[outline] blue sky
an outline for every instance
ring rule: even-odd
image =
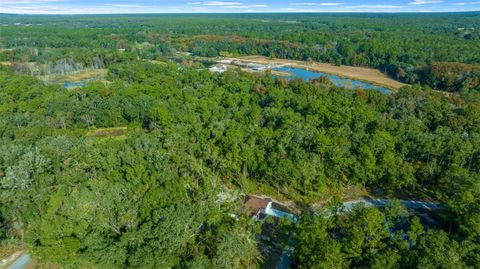
[[[480,0],[396,0],[392,1],[376,0],[355,1],[351,0],[332,0],[318,1],[302,0],[298,1],[290,0],[239,0],[211,1],[181,0],[170,1],[166,0],[143,0],[137,1],[115,0],[83,0],[79,1],[69,0],[0,0],[0,13],[43,14],[95,14],[118,13],[237,13],[242,12],[246,13],[263,12],[436,12],[475,11],[480,10]]]

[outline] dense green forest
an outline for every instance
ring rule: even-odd
[[[267,258],[256,240],[261,228],[241,207],[244,192],[271,192],[298,203],[303,211],[297,223],[281,222],[277,227],[285,236],[281,244],[295,246],[293,255],[299,268],[478,268],[480,263],[480,142],[479,39],[480,13],[459,14],[401,15],[266,15],[25,16],[1,15],[0,59],[10,65],[0,67],[0,245],[24,245],[39,264],[58,265],[68,268],[260,268]],[[383,69],[414,84],[389,95],[374,91],[336,88],[324,78],[311,83],[274,77],[269,73],[250,73],[232,70],[220,74],[209,72],[203,64],[176,52],[190,52],[198,56],[262,54],[266,56],[367,66]],[[345,191],[352,187],[378,189],[389,195],[406,194],[432,199],[442,204],[438,227],[428,227],[395,201],[384,209],[357,207],[349,214],[329,216],[308,210],[310,203],[329,200],[327,208],[335,210]],[[46,72],[70,73],[87,68],[108,68],[107,79],[68,90],[58,84],[47,84],[35,77]],[[102,131],[126,126],[113,134],[104,135]],[[451,96],[442,94],[432,89],[457,92]],[[41,70],[31,70],[32,64],[44,64]]]
[[[303,14],[185,15],[163,15],[71,16],[66,18],[62,16],[33,16],[2,15],[0,47],[13,50],[0,53],[0,61],[52,63],[68,58],[85,66],[107,65],[118,60],[118,49],[125,50],[143,59],[156,59],[171,55],[178,51],[191,51],[194,55],[212,57],[230,55],[261,55],[288,59],[309,60],[338,64],[373,67],[387,73],[393,78],[409,83],[422,83],[438,90],[457,91],[467,88],[480,89],[480,45],[480,13],[426,14],[419,16],[415,14],[349,14],[331,15]],[[450,68],[434,68],[445,63]]]

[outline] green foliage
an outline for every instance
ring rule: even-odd
[[[466,248],[467,242],[463,244],[450,239],[446,233],[442,231],[439,232],[435,231],[428,231],[425,235],[420,238],[410,254],[409,268],[475,268],[479,263],[474,263],[469,265],[465,262],[467,246]]]
[[[296,239],[298,241],[296,247],[296,256],[302,268],[343,268],[349,264],[344,257],[345,255],[342,251],[342,244],[336,240],[329,231],[333,227],[333,223],[329,220],[318,214],[307,219],[302,219],[298,225],[299,229],[298,228]]]
[[[478,256],[475,252],[474,245],[471,241],[458,242],[449,238],[445,232],[436,230],[429,230],[425,233],[417,217],[407,220],[408,232],[402,231],[392,238],[387,231],[384,219],[388,217],[377,209],[371,208],[366,208],[359,206],[347,215],[339,218],[328,218],[322,215],[307,215],[295,227],[296,241],[295,255],[301,268],[475,268],[478,263]],[[395,226],[390,226],[391,230]]]
[[[14,49],[2,52],[0,57],[14,63],[12,69],[0,66],[0,239],[26,243],[31,254],[41,261],[57,263],[68,268],[87,267],[110,268],[257,268],[264,260],[255,237],[259,227],[239,210],[240,200],[224,201],[218,197],[233,190],[258,190],[258,186],[301,203],[341,193],[346,188],[359,185],[383,189],[388,193],[405,192],[429,195],[444,204],[449,234],[433,229],[424,229],[418,218],[410,218],[404,208],[395,201],[382,212],[372,208],[357,208],[350,215],[328,218],[306,214],[294,228],[285,224],[283,232],[295,238],[295,254],[301,268],[476,268],[479,263],[480,213],[480,97],[477,90],[478,35],[475,31],[467,37],[457,32],[457,23],[479,30],[477,13],[465,14],[429,14],[422,18],[414,18],[410,15],[350,15],[346,16],[298,14],[288,15],[297,24],[286,24],[283,15],[270,15],[271,24],[261,23],[256,16],[215,15],[208,18],[193,16],[115,16],[42,17],[30,16],[31,23],[43,22],[35,27],[3,26],[0,46]],[[402,88],[398,93],[387,95],[372,91],[337,89],[325,77],[306,83],[300,80],[277,79],[269,74],[251,74],[238,71],[212,74],[186,56],[178,56],[178,51],[188,51],[203,56],[258,54],[275,57],[377,67],[407,81],[423,83],[438,89],[462,93],[448,97],[418,86]],[[79,66],[108,68],[109,84],[91,83],[82,88],[67,90],[55,85],[46,85],[33,77],[20,74],[29,61],[44,67],[59,66],[64,70]],[[97,130],[117,130],[122,139],[104,135]],[[7,25],[24,17],[1,16]],[[149,60],[162,60],[162,65]]]
[[[436,62],[427,66],[409,70],[408,72],[400,71],[403,74],[398,74],[398,78],[409,83],[414,83],[419,82],[430,86],[435,89],[452,92],[457,92],[472,89],[480,91],[480,65],[473,65],[451,62]]]
[[[77,16],[73,17],[55,16],[2,16],[3,27],[0,47],[10,49],[0,52],[0,60],[12,62],[17,70],[36,74],[39,68],[43,74],[65,70],[66,64],[74,69],[97,68],[120,62],[130,62],[136,59],[157,60],[167,57],[175,57],[179,60],[190,57],[178,52],[188,52],[201,57],[212,57],[232,55],[262,55],[267,57],[326,62],[339,65],[370,66],[408,83],[423,83],[439,90],[456,91],[479,88],[478,65],[480,61],[480,49],[478,45],[480,38],[479,12],[469,13],[427,14],[420,16],[413,14],[357,14],[353,15],[309,14],[241,14],[221,14],[205,16],[191,15],[143,15]],[[33,26],[14,25],[17,23],[27,23]],[[37,68],[31,68],[34,61]]]
[[[378,259],[384,251],[389,251],[387,245],[390,239],[384,221],[384,217],[382,213],[376,209],[371,208],[357,207],[354,211],[346,216],[338,218],[327,218],[322,215],[316,215],[308,216],[300,221],[296,229],[296,255],[302,268],[339,268],[360,267],[369,263],[369,259],[376,262],[378,267],[382,262]]]

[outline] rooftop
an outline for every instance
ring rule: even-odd
[[[250,195],[246,195],[244,199],[244,208],[248,210],[251,214],[255,214],[261,209],[266,209],[269,203],[273,200],[269,198],[264,198]]]

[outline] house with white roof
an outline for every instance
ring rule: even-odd
[[[297,222],[297,217],[293,214],[287,211],[285,207],[275,202],[270,198],[264,198],[250,195],[246,195],[244,201],[244,208],[249,211],[252,216],[253,220],[263,221],[269,216],[280,219],[284,218],[288,218],[293,222]]]

